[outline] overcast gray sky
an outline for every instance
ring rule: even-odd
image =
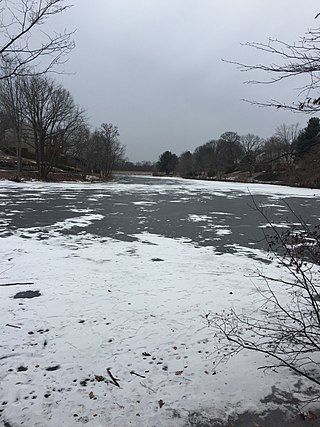
[[[179,155],[186,150],[193,151],[197,146],[220,136],[224,131],[231,130],[241,134],[254,133],[262,137],[271,136],[277,126],[284,122],[288,124],[299,122],[304,127],[308,117],[300,115],[256,107],[242,102],[241,98],[264,100],[270,98],[289,100],[294,96],[297,84],[293,82],[274,86],[243,85],[245,79],[255,77],[239,71],[236,66],[223,62],[222,58],[248,63],[256,63],[261,59],[254,50],[241,46],[241,42],[254,41],[266,42],[271,37],[293,42],[309,28],[319,26],[314,17],[320,10],[318,2],[311,0],[304,0],[303,4],[296,0],[230,0],[225,2],[210,0],[112,0],[75,0],[75,5],[55,23],[68,29],[78,29],[75,35],[76,47],[64,69],[75,75],[64,75],[57,77],[70,91],[78,103],[87,110],[90,123],[93,128],[104,122],[111,122],[119,127],[122,143],[126,145],[126,154],[131,161],[156,160],[163,151],[170,150]]]

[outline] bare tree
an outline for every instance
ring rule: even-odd
[[[257,162],[257,157],[261,149],[262,139],[254,134],[249,133],[240,137],[240,144],[243,152],[243,156],[241,160],[241,166],[248,170],[251,178]]]
[[[300,132],[300,128],[298,123],[290,125],[283,124],[277,127],[274,136],[279,142],[279,146],[281,146],[282,153],[280,154],[282,163],[285,167],[289,169],[293,165],[294,153],[294,146],[296,142]]]
[[[70,148],[70,152],[72,156],[77,162],[81,169],[82,175],[82,179],[86,180],[89,173],[94,167],[94,152],[93,139],[91,135],[90,130],[86,125],[82,125],[77,128],[73,134],[74,142]]]
[[[288,125],[284,123],[282,124],[276,128],[275,136],[279,138],[288,148],[288,152],[292,146],[292,144],[296,141],[298,137],[300,132],[300,128],[299,123]]]
[[[219,144],[217,140],[211,140],[204,144],[197,147],[194,152],[193,156],[194,160],[194,166],[195,174],[199,176],[204,175],[210,176],[214,176],[220,173],[218,158],[218,150]]]
[[[110,123],[103,123],[98,130],[96,130],[92,136],[93,140],[94,153],[93,154],[95,158],[96,168],[98,168],[100,172],[101,177],[106,178],[110,178],[115,165],[119,161],[124,158],[125,151],[124,147],[121,143],[119,137],[120,136],[119,132],[118,127]]]
[[[54,165],[56,159],[67,151],[72,140],[72,133],[80,126],[84,124],[84,111],[76,105],[70,93],[63,87],[47,77],[41,76],[32,76],[24,79],[24,114],[23,118],[26,128],[26,133],[30,143],[33,143],[35,148],[39,178],[43,180],[47,179],[49,173]]]
[[[74,43],[72,39],[72,33],[65,31],[51,34],[47,34],[43,28],[43,26],[49,18],[62,13],[71,7],[63,0],[0,0],[0,80],[14,76],[29,75],[31,68],[37,68],[36,73],[40,74],[52,69],[57,65],[64,62],[65,55],[69,53],[74,47]]]
[[[220,171],[224,173],[233,172],[238,166],[241,159],[243,155],[242,147],[240,143],[240,136],[236,132],[228,131],[223,133],[220,137],[218,141],[218,160]]]
[[[276,39],[269,39],[268,43],[249,42],[244,45],[270,55],[273,62],[269,63],[247,64],[231,61],[225,61],[238,65],[242,71],[250,72],[253,71],[260,71],[266,75],[265,80],[249,80],[248,83],[271,84],[292,78],[299,79],[299,83],[300,89],[299,98],[289,102],[285,102],[280,100],[272,100],[263,102],[253,101],[248,101],[259,106],[265,106],[274,107],[299,112],[314,113],[320,111],[320,98],[319,94],[320,82],[320,58],[319,54],[320,44],[320,27],[314,29],[310,29],[295,43],[290,43]],[[301,87],[301,78],[305,79]]]
[[[235,132],[228,131],[223,133],[218,140],[212,140],[196,148],[194,153],[195,173],[199,175],[203,175],[211,177],[215,176],[221,178],[222,174],[234,171],[237,167],[242,156],[242,149],[240,143],[240,136]]]
[[[180,155],[179,159],[178,168],[180,176],[184,177],[185,178],[189,178],[193,176],[195,171],[195,164],[194,157],[191,153],[190,151],[185,151]]]
[[[301,218],[295,217],[300,222],[298,227],[292,226],[284,231],[274,227],[269,218],[262,209],[255,204],[270,226],[273,234],[265,236],[272,258],[277,260],[282,269],[281,277],[274,277],[263,272],[258,272],[258,276],[261,280],[261,285],[256,287],[261,297],[256,299],[257,304],[255,310],[240,313],[233,309],[229,311],[206,316],[210,325],[216,329],[217,348],[217,362],[225,359],[243,350],[250,350],[263,354],[266,358],[266,365],[262,368],[287,368],[320,386],[319,367],[320,345],[320,278],[319,274],[320,256],[320,226],[311,229]]]
[[[23,89],[23,79],[19,76],[13,77],[11,76],[0,81],[0,105],[2,110],[6,112],[7,117],[9,121],[8,125],[13,130],[15,142],[15,153],[17,161],[17,179],[20,179],[20,174],[22,170],[22,151],[23,129],[23,96],[24,98]]]
[[[244,154],[249,154],[253,152],[256,152],[260,147],[262,141],[260,137],[250,133],[247,134],[240,137],[240,143],[243,150]]]

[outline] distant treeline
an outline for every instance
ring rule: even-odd
[[[116,164],[116,169],[120,171],[124,171],[143,172],[148,172],[153,173],[157,171],[157,167],[155,162],[147,161],[136,162],[136,163],[132,162],[127,159],[120,161]]]
[[[239,178],[245,180],[277,181],[292,185],[320,187],[320,119],[315,117],[309,120],[307,126],[301,130],[298,124],[289,125],[283,124],[276,129],[275,134],[266,140],[250,133],[241,136],[237,133],[229,131],[222,134],[220,138],[211,140],[197,147],[194,152],[186,151],[179,156],[169,151],[162,152],[156,165],[158,172],[168,175],[179,175],[186,178],[220,179],[231,178],[232,174],[235,179]]]

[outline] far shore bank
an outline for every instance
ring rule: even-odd
[[[209,181],[237,183],[259,184],[263,184],[293,187],[302,188],[319,189],[320,186],[312,185],[303,185],[297,182],[289,182],[285,180],[274,180],[258,179],[258,177],[250,177],[242,173],[233,173],[218,178],[216,177],[206,177],[202,176],[192,177],[182,177],[178,175],[166,175],[161,173],[146,171],[120,171],[118,170],[113,172],[113,177],[103,178],[98,175],[89,175],[85,180],[80,172],[58,171],[51,171],[46,182],[107,182],[120,175],[127,176],[156,177],[163,178],[179,178],[200,181]],[[31,181],[40,181],[36,170],[23,171],[18,175],[16,170],[10,169],[0,170],[0,180],[7,180],[16,182]]]

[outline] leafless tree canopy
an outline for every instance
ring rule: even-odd
[[[275,135],[277,137],[288,147],[290,148],[291,145],[295,142],[299,135],[300,131],[299,123],[295,123],[290,125],[283,123],[276,128]]]
[[[253,134],[249,133],[240,137],[240,143],[242,148],[245,155],[248,155],[256,151],[260,148],[262,142],[261,138]]]
[[[0,110],[6,113],[9,122],[9,126],[14,132],[16,150],[17,164],[17,176],[19,177],[22,167],[22,158],[21,154],[23,127],[23,113],[24,109],[23,104],[23,77],[19,76],[14,77],[9,77],[0,81]]]
[[[272,62],[269,63],[247,64],[231,61],[225,61],[238,65],[243,72],[260,71],[266,75],[266,79],[256,80],[248,80],[246,83],[273,84],[290,78],[295,78],[302,76],[307,79],[300,88],[299,99],[294,98],[291,102],[287,103],[280,100],[273,100],[264,102],[252,101],[248,101],[261,106],[269,106],[299,112],[314,113],[320,111],[320,95],[319,91],[320,85],[320,27],[313,29],[309,29],[304,36],[294,43],[289,43],[276,39],[269,39],[268,43],[248,42],[244,45],[259,51],[269,54]]]
[[[66,31],[62,32],[46,33],[44,25],[48,19],[65,11],[70,7],[65,0],[0,0],[0,80],[13,76],[30,74],[30,70],[39,74],[51,70],[57,65],[63,63],[66,53],[67,55],[74,46],[72,38],[72,33]]]
[[[119,132],[118,127],[110,123],[103,123],[100,128],[95,131],[92,137],[98,154],[96,157],[96,168],[100,170],[100,175],[104,178],[110,177],[115,164],[119,160],[124,156],[124,146],[120,143],[119,136],[120,136]]]
[[[24,78],[23,83],[24,108],[23,121],[26,127],[29,131],[26,136],[35,147],[38,170],[40,179],[45,180],[53,166],[57,156],[66,153],[68,146],[71,142],[74,131],[79,127],[83,125],[84,119],[84,111],[76,105],[70,93],[64,88],[48,77],[40,76],[31,76],[33,77]]]

